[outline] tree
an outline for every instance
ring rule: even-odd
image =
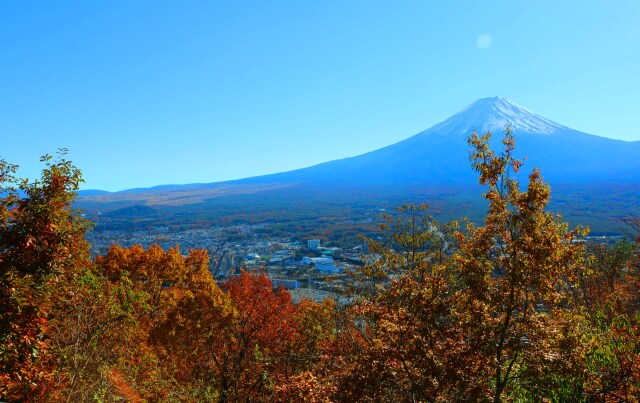
[[[461,279],[461,288],[456,295],[458,319],[463,328],[469,355],[483,363],[471,376],[474,383],[485,386],[487,396],[498,403],[506,393],[523,393],[531,397],[553,396],[553,383],[549,383],[547,376],[565,371],[566,353],[562,348],[572,343],[563,338],[571,324],[564,309],[567,288],[571,286],[572,275],[582,262],[583,246],[575,241],[586,232],[578,228],[570,231],[560,218],[546,211],[550,196],[550,189],[536,168],[530,174],[526,190],[522,191],[514,178],[523,163],[514,158],[515,140],[510,128],[506,128],[503,141],[504,149],[499,155],[489,148],[490,133],[480,136],[474,132],[470,137],[472,167],[479,175],[479,181],[489,189],[484,195],[489,204],[484,226],[467,225],[466,233],[458,232],[457,237],[460,246],[454,257]],[[511,388],[517,380],[517,387]]]
[[[369,255],[377,257],[364,266],[352,269],[349,273],[350,280],[347,290],[347,296],[363,300],[375,298],[382,291],[389,286],[391,280],[400,276],[407,276],[419,283],[429,280],[435,268],[444,264],[448,259],[448,254],[452,245],[452,230],[457,227],[456,221],[442,226],[428,213],[428,205],[417,205],[404,204],[395,209],[395,215],[387,214],[383,215],[384,222],[379,226],[384,235],[384,241],[362,238],[368,247]]]
[[[480,183],[487,186],[488,211],[482,226],[467,223],[465,230],[456,230],[456,225],[440,226],[427,215],[423,207],[403,206],[397,219],[389,218],[386,228],[391,230],[386,244],[372,241],[370,249],[380,257],[358,272],[355,304],[347,310],[347,319],[324,349],[326,357],[313,371],[297,376],[298,395],[318,400],[322,397],[309,393],[310,387],[332,392],[331,399],[345,401],[438,401],[526,399],[569,397],[573,390],[558,380],[575,378],[574,357],[579,336],[567,302],[574,275],[583,262],[583,246],[575,241],[583,233],[579,228],[570,232],[560,218],[545,211],[551,193],[536,169],[530,174],[527,189],[522,191],[514,177],[522,163],[512,157],[516,139],[508,129],[503,141],[504,151],[498,155],[489,148],[490,133],[470,136],[472,167],[479,173]]]
[[[634,401],[640,392],[640,266],[637,259],[640,241],[636,234],[635,244],[623,241],[612,247],[601,245],[591,245],[588,263],[578,272],[576,286],[573,294],[575,302],[575,315],[582,315],[582,325],[583,331],[579,357],[581,366],[584,370],[584,376],[580,380],[585,395],[596,401]]]
[[[140,355],[140,351],[146,351],[146,345],[142,343],[131,343],[132,334],[139,334],[137,318],[140,312],[145,310],[145,295],[134,289],[132,282],[124,280],[112,283],[100,272],[93,266],[79,273],[75,281],[65,285],[63,292],[65,302],[56,306],[55,315],[50,322],[50,332],[49,350],[56,355],[57,368],[49,388],[53,393],[49,392],[47,401],[86,401],[96,399],[105,399],[112,396],[121,396],[132,402],[140,400],[140,396],[127,382],[126,365],[119,366],[125,355],[127,360]]]
[[[220,401],[231,401],[265,399],[271,392],[274,375],[287,373],[289,358],[296,334],[293,305],[290,294],[282,288],[275,289],[266,275],[244,272],[238,277],[232,277],[224,286],[234,306],[235,314],[224,330],[225,337],[224,345],[211,352],[211,357],[219,374]]]
[[[456,326],[453,294],[455,290],[455,276],[451,269],[451,236],[456,224],[440,225],[427,212],[427,206],[404,205],[397,209],[395,216],[388,215],[381,229],[386,232],[385,243],[368,239],[369,251],[379,257],[362,268],[358,268],[353,276],[356,302],[348,311],[351,320],[333,343],[341,347],[334,349],[346,364],[343,368],[335,368],[331,376],[340,378],[333,398],[342,401],[368,400],[401,401],[427,401],[435,398],[457,400],[471,392],[472,385],[465,386],[463,374],[466,369],[459,345],[459,330]]]
[[[216,284],[208,269],[209,256],[205,250],[190,250],[187,256],[182,255],[177,247],[165,251],[156,244],[146,249],[138,245],[128,248],[112,246],[107,254],[95,258],[96,272],[104,276],[109,290],[120,290],[110,302],[109,310],[128,320],[117,323],[117,334],[109,333],[114,339],[104,341],[103,347],[107,347],[111,352],[109,361],[105,363],[111,372],[116,371],[118,384],[146,399],[159,398],[170,400],[191,401],[210,398],[203,383],[203,370],[200,366],[207,344],[217,337],[217,331],[232,313],[229,298]]]
[[[26,179],[22,180],[16,178],[17,167],[0,160],[0,187],[2,194],[0,201],[0,399],[19,400],[42,400],[47,384],[55,370],[56,362],[48,350],[50,321],[54,318],[56,307],[65,302],[61,291],[77,274],[80,268],[88,266],[89,246],[84,237],[88,224],[72,207],[73,198],[82,180],[80,171],[64,158],[66,150],[60,150],[57,160],[47,154],[40,159],[45,165],[40,179],[32,182]]]

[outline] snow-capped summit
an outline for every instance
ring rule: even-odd
[[[425,131],[424,134],[441,133],[468,135],[470,131],[475,130],[480,133],[488,132],[498,133],[510,124],[516,133],[530,133],[551,135],[569,129],[550,120],[535,114],[523,107],[505,98],[497,96],[488,98],[479,99],[457,114]]]

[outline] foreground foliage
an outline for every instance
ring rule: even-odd
[[[470,136],[472,166],[486,190],[488,209],[483,225],[435,222],[425,206],[403,206],[382,226],[388,237],[383,241],[368,240],[370,255],[378,257],[352,273],[345,294],[349,304],[294,302],[286,290],[274,289],[266,274],[245,272],[220,284],[212,278],[207,251],[170,249],[114,246],[104,255],[91,260],[84,236],[89,224],[71,207],[81,174],[62,154],[56,159],[45,156],[42,178],[35,182],[17,180],[15,166],[0,162],[0,400],[21,401],[475,401],[637,401],[640,390],[640,230],[635,222],[636,240],[611,247],[583,243],[584,229],[569,229],[560,217],[546,211],[551,191],[537,170],[531,171],[525,188],[519,184],[521,162],[512,157],[516,139],[507,129],[500,154],[488,148],[490,134]]]

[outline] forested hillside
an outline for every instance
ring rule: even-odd
[[[264,273],[247,272],[218,284],[209,272],[207,251],[114,246],[107,254],[91,259],[85,233],[91,226],[72,206],[82,173],[61,154],[57,159],[45,155],[42,178],[32,182],[17,179],[15,166],[0,160],[0,400],[44,402],[77,401],[318,401],[637,401],[640,389],[640,221],[630,222],[631,240],[611,247],[583,242],[588,229],[570,227],[547,209],[552,191],[538,170],[531,171],[525,184],[514,180],[523,163],[514,157],[515,137],[507,130],[499,152],[489,148],[490,134],[470,136],[470,161],[482,186],[488,206],[482,225],[463,220],[444,224],[435,222],[426,206],[403,205],[383,226],[387,238],[369,241],[370,263],[353,271],[341,301],[293,303],[288,291],[274,288]]]

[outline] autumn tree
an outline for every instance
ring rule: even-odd
[[[65,150],[61,150],[57,159],[47,155],[40,159],[45,165],[40,179],[33,181],[16,179],[17,167],[0,160],[0,288],[0,399],[17,400],[41,400],[50,392],[47,388],[56,369],[56,359],[49,353],[50,329],[58,307],[65,304],[64,290],[82,268],[88,265],[89,246],[84,237],[88,224],[72,207],[73,198],[82,180],[80,171],[65,159]]]
[[[201,352],[202,344],[208,342],[206,334],[214,333],[230,313],[230,305],[226,296],[213,280],[208,267],[209,256],[205,250],[190,250],[187,256],[182,255],[177,247],[166,251],[155,244],[147,249],[137,245],[130,248],[112,246],[106,255],[95,258],[95,270],[106,278],[110,289],[121,290],[114,297],[110,311],[126,317],[127,321],[118,323],[118,333],[113,339],[105,341],[111,352],[109,371],[117,373],[119,384],[127,387],[143,398],[157,398],[186,401],[208,397],[198,391],[204,387],[198,382],[196,354]]]
[[[489,148],[490,133],[481,136],[474,133],[470,137],[472,167],[479,175],[479,182],[488,188],[484,195],[489,205],[484,225],[479,226],[469,223],[465,232],[458,232],[457,237],[460,246],[454,257],[461,279],[461,288],[455,295],[459,322],[463,330],[469,356],[484,364],[470,371],[469,380],[485,389],[486,397],[498,402],[505,396],[525,398],[554,397],[554,384],[546,377],[569,370],[565,366],[572,341],[566,334],[570,334],[571,321],[564,309],[567,288],[571,285],[572,275],[582,262],[583,248],[576,240],[584,233],[579,228],[569,231],[567,225],[559,217],[546,211],[550,196],[550,189],[536,168],[529,175],[527,188],[523,191],[515,177],[523,163],[514,158],[515,138],[508,127],[502,141],[504,149],[499,155]]]
[[[266,275],[244,272],[238,277],[232,277],[224,286],[233,303],[235,315],[224,331],[226,336],[225,345],[211,352],[211,358],[218,373],[221,397],[219,401],[231,401],[265,399],[271,392],[273,377],[276,373],[286,373],[289,362],[289,357],[296,333],[294,318],[294,307],[289,293],[282,288],[275,289]]]
[[[271,399],[277,386],[287,382],[296,374],[310,367],[319,354],[321,342],[330,336],[332,307],[329,303],[321,305],[308,301],[297,304],[292,303],[290,294],[282,288],[275,289],[266,274],[242,272],[239,276],[230,278],[222,285],[223,295],[218,288],[214,293],[191,290],[184,295],[169,312],[165,324],[154,332],[154,338],[166,348],[166,365],[175,365],[181,375],[177,379],[181,384],[192,384],[193,395],[202,400],[231,401],[261,401]]]
[[[420,401],[438,397],[454,400],[462,395],[457,391],[464,390],[456,329],[453,295],[455,288],[455,276],[451,269],[452,233],[457,223],[441,225],[429,215],[427,206],[404,205],[396,209],[396,215],[386,215],[381,228],[385,234],[384,241],[368,240],[369,252],[378,257],[353,273],[356,303],[347,310],[354,319],[351,329],[342,329],[342,336],[352,340],[348,348],[342,347],[339,351],[348,352],[345,361],[351,364],[341,379],[337,392],[338,400],[349,401],[353,400]]]
[[[140,351],[145,351],[145,344],[133,345],[127,342],[137,327],[137,319],[140,312],[145,310],[145,294],[135,290],[130,281],[111,282],[93,266],[81,272],[73,283],[68,284],[65,289],[65,303],[58,306],[55,319],[51,323],[49,349],[57,355],[57,367],[51,387],[57,392],[44,401],[85,401],[110,397],[123,397],[130,401],[139,401],[140,396],[127,382],[126,372],[122,368],[129,369],[130,359],[137,357]],[[122,362],[124,356],[128,361]]]
[[[219,287],[209,272],[207,252],[203,250],[192,250],[184,257],[175,247],[166,252],[156,245],[146,249],[139,246],[128,248],[113,246],[106,255],[97,257],[95,261],[97,271],[104,274],[113,287],[129,283],[139,298],[128,300],[137,304],[132,319],[118,327],[120,334],[112,336],[118,342],[102,341],[113,352],[107,369],[118,376],[117,380],[123,391],[146,399],[153,398],[186,401],[210,401],[267,400],[273,395],[276,384],[309,367],[309,361],[319,350],[319,345],[329,334],[324,317],[331,308],[308,302],[297,305],[292,303],[290,294],[285,289],[275,289],[265,274],[243,272],[240,276],[231,278]],[[123,300],[114,306],[125,307],[127,300]],[[113,381],[110,390],[115,391]]]
[[[634,401],[640,392],[640,266],[637,259],[640,242],[637,230],[634,244],[623,241],[611,247],[599,244],[589,246],[589,261],[577,274],[576,286],[573,291],[575,316],[581,315],[583,332],[578,358],[584,371],[582,377],[578,380],[585,396],[592,400],[601,401]]]
[[[347,297],[363,300],[375,298],[379,293],[388,287],[392,279],[407,276],[420,283],[428,280],[433,273],[435,267],[445,263],[452,245],[452,231],[458,224],[454,222],[444,225],[439,224],[428,212],[428,206],[405,204],[395,209],[395,214],[383,214],[384,221],[380,226],[380,230],[384,234],[383,241],[363,238],[368,247],[369,255],[377,257],[368,261],[366,265],[349,270],[349,281],[347,291]]]

